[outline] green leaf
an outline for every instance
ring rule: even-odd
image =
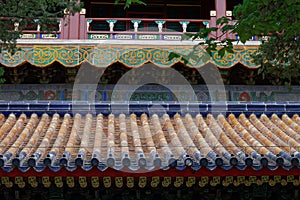
[[[226,17],[220,17],[222,18],[218,18],[216,22],[217,25],[221,25],[229,23],[230,19]]]
[[[195,34],[186,33],[182,35],[182,40],[189,40],[195,36]]]
[[[262,0],[263,4],[267,6],[269,3],[269,1],[267,0]]]
[[[235,28],[235,26],[233,25],[227,24],[222,27],[222,32],[231,31],[229,30],[234,30]]]
[[[226,52],[226,48],[222,47],[224,48],[219,49],[218,52],[218,56],[222,57],[220,58],[224,57],[224,56]]]
[[[179,54],[174,52],[170,52],[168,56],[168,60],[170,61],[174,59],[177,59],[181,57],[181,55],[179,55]]]

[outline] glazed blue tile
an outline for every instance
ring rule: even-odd
[[[189,112],[199,112],[199,103],[189,103],[188,106]]]
[[[97,114],[101,113],[105,115],[107,115],[111,112],[110,105],[111,104],[106,103],[102,103],[100,104],[96,104],[91,106],[95,108]]]
[[[169,104],[168,108],[168,112],[181,112],[181,106],[178,104]]]
[[[189,113],[190,109],[189,111],[189,107],[188,102],[184,103],[182,102],[178,105],[180,105],[180,109],[182,113]]]
[[[3,111],[8,110],[8,103],[0,103],[0,112]]]
[[[265,105],[265,102],[257,101],[249,101],[251,102],[247,102],[247,104],[254,104],[261,105]]]
[[[169,112],[168,105],[168,103],[162,102],[164,103],[159,103],[155,102],[151,104],[149,104],[148,109],[149,115],[151,115],[156,114],[160,116],[167,113],[168,114],[172,116],[176,113],[172,112]]]
[[[300,104],[298,103],[295,103],[291,104],[287,104],[286,107],[286,111],[299,112],[300,110]]]
[[[266,109],[266,105],[264,104],[247,104],[247,111],[265,111]]]
[[[210,113],[206,112],[200,112],[200,114],[204,117],[205,117]]]
[[[71,108],[69,104],[55,103],[50,103],[49,107],[49,111],[55,111],[53,110],[58,111],[70,111]]]
[[[231,103],[230,102],[227,106],[227,108],[229,112],[232,111],[237,111],[242,112],[247,111],[247,109],[246,104]]]
[[[112,103],[110,106],[110,112],[116,114],[125,113],[123,114],[128,114],[129,112],[129,105],[126,103]]]
[[[179,114],[181,115],[182,113],[179,111],[168,111],[167,113],[170,117],[174,117],[174,115]]]
[[[110,104],[106,103],[98,103],[90,105],[93,107],[94,105],[95,108],[101,110],[99,109],[104,110],[110,110]]]
[[[138,103],[136,104],[129,104],[129,108],[130,112],[142,112],[147,113],[148,111],[148,104],[142,104]]]
[[[9,110],[14,111],[28,111],[29,109],[29,105],[24,103],[23,104],[19,103],[21,104],[17,103],[10,103],[9,106]]]
[[[199,106],[198,107],[200,112],[207,112],[208,110],[208,105],[206,104],[201,104],[203,103],[199,104]]]
[[[71,108],[72,111],[90,111],[90,104],[88,103],[73,103],[70,108]]]
[[[168,103],[163,103],[165,102],[161,103],[155,103],[157,102],[153,103],[152,103],[148,105],[148,107],[149,111],[153,110],[157,110],[162,109],[165,111],[168,111],[169,110]]]
[[[284,112],[285,110],[285,105],[283,104],[266,104],[266,111],[273,111],[278,112],[276,111]]]
[[[130,104],[129,107],[129,113],[132,114],[137,114],[135,115],[139,116],[145,113],[147,114],[149,113],[148,110],[148,105],[146,104]]]
[[[29,106],[29,110],[34,111],[47,111],[49,106],[49,104],[47,103],[30,103]]]
[[[34,111],[30,110],[31,114],[34,113],[41,117],[44,113],[45,113],[49,114],[47,110],[47,112],[43,111]]]
[[[221,103],[210,103],[212,104],[208,104],[208,112],[215,112],[213,113],[224,112],[224,114],[227,110],[227,104]]]

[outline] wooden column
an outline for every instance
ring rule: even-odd
[[[85,39],[86,29],[86,25],[85,18],[86,10],[83,8],[80,13],[76,13],[73,15],[69,14],[71,15],[66,16],[62,23],[61,38],[64,39]],[[80,0],[78,1],[80,4]]]
[[[69,29],[68,39],[79,39],[80,21],[80,15],[79,13],[75,13],[73,17],[71,14],[69,23],[68,25]]]
[[[226,0],[215,0],[215,1],[216,17],[219,18],[223,16],[226,16]]]
[[[216,17],[216,19],[220,18],[224,16],[226,16],[226,0],[215,0]],[[221,30],[218,30],[217,33],[218,38],[222,33]],[[220,40],[224,38],[225,36],[221,38],[220,39]]]
[[[86,16],[86,9],[83,8],[80,13],[79,20],[79,39],[86,39],[87,31],[87,24],[85,14]]]

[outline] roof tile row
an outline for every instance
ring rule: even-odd
[[[112,167],[119,170],[125,168],[132,170],[143,168],[150,170],[156,168],[166,168],[173,166],[178,168],[191,167],[198,169],[205,167],[213,169],[219,166],[228,169],[235,167],[242,169],[250,166],[258,170],[265,166],[273,169],[280,166],[289,169],[293,167],[299,167],[300,149],[300,117],[296,114],[290,115],[284,114],[280,116],[276,114],[268,116],[264,114],[258,115],[252,114],[248,116],[243,114],[214,115],[210,114],[204,115],[192,113],[171,115],[167,114],[158,115],[114,114],[104,115],[100,113],[96,115],[79,113],[73,114],[66,113],[61,115],[57,113],[51,115],[46,113],[39,115],[33,113],[29,115],[23,113],[19,115],[12,113],[8,115],[0,114],[0,165],[3,169],[8,170],[14,167],[24,168],[33,167],[38,168],[47,166],[56,170],[61,167],[73,168],[78,166],[88,169],[94,166],[103,169],[107,167]]]

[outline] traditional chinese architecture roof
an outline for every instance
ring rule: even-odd
[[[176,168],[180,170],[191,168],[196,171],[205,168],[212,170],[219,168],[226,170],[234,169],[243,170],[250,168],[257,170],[264,168],[271,170],[282,168],[286,170],[299,167],[300,149],[300,118],[297,112],[300,108],[300,103],[278,103],[274,104],[256,103],[191,103],[181,107],[179,103],[160,103],[160,110],[149,112],[149,108],[156,103],[116,104],[90,104],[83,101],[79,104],[52,102],[38,102],[30,103],[22,102],[20,103],[2,103],[0,118],[0,164],[3,171],[10,171],[16,168],[23,171],[33,168],[37,171],[42,171],[47,168],[53,171],[57,171],[63,168],[72,171],[78,168],[88,171],[96,167],[102,171],[109,167],[118,170],[136,171],[140,169],[146,170]]]

